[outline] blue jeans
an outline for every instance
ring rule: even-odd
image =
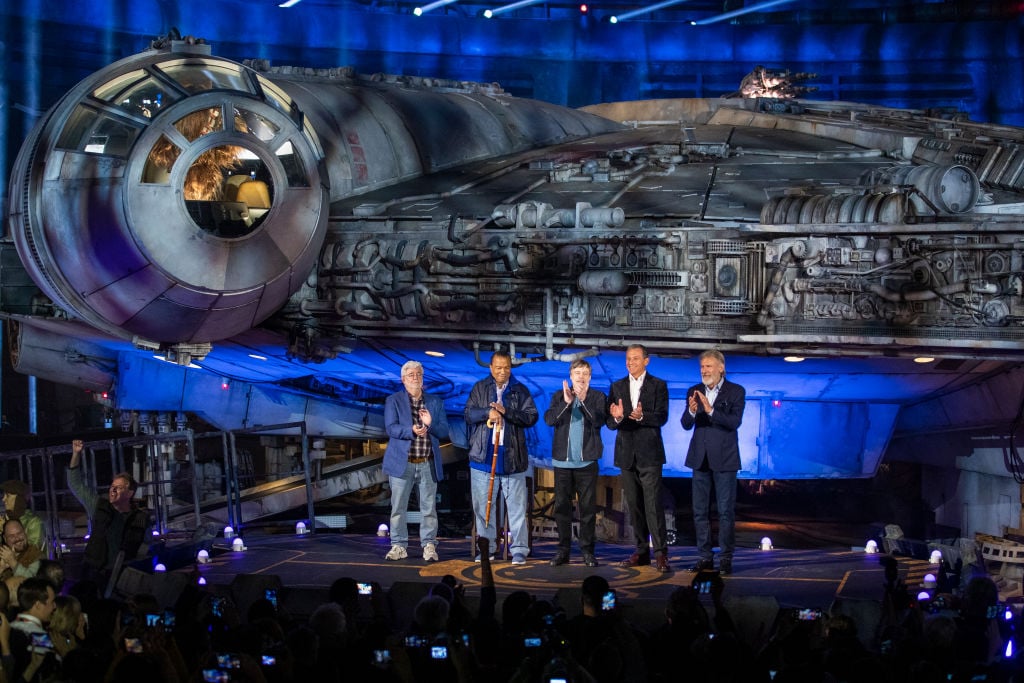
[[[436,509],[436,501],[437,483],[434,478],[434,463],[430,460],[419,464],[408,463],[402,477],[389,476],[391,492],[391,544],[404,547],[408,546],[407,510],[411,493],[414,486],[418,486],[419,505],[422,516],[419,532],[421,546],[436,544],[438,524]]]
[[[485,525],[485,519],[490,473],[471,468],[471,490],[477,535],[488,538],[494,550],[497,532],[496,521],[498,514],[499,493],[503,495],[508,509],[508,528],[511,535],[510,550],[512,554],[520,553],[525,556],[529,554],[529,538],[527,512],[526,472],[509,475],[495,475],[489,524]]]
[[[719,560],[732,560],[735,547],[735,510],[737,483],[737,471],[718,472],[694,470],[692,482],[692,500],[697,549],[701,560],[713,560],[713,552],[711,537],[710,510],[712,484],[715,491],[719,525],[718,539],[720,551]]]

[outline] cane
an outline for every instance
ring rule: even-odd
[[[485,527],[489,525],[489,519],[491,511],[493,491],[498,453],[500,440],[501,422],[500,417],[495,421],[487,420],[487,426],[494,429],[494,436],[493,451],[485,513]]]

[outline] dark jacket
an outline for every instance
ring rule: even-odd
[[[700,468],[706,456],[711,471],[738,471],[741,467],[738,443],[738,429],[741,423],[745,406],[745,390],[741,385],[724,380],[713,404],[713,414],[709,416],[698,402],[698,412],[693,417],[685,407],[680,421],[685,430],[695,430],[688,449],[685,465],[693,469]],[[687,390],[687,401],[694,391],[705,391],[704,384],[696,384]]]
[[[534,425],[540,416],[531,394],[524,384],[511,377],[502,398],[504,409],[505,428],[504,455],[505,471],[498,474],[514,474],[526,471],[529,461],[525,433],[525,429]],[[490,462],[493,452],[493,430],[486,425],[490,409],[490,404],[496,400],[496,383],[492,377],[488,377],[474,384],[464,411],[465,420],[468,432],[469,460],[478,463]]]
[[[119,551],[123,551],[125,563],[135,559],[147,537],[147,533],[150,525],[148,512],[132,502],[131,510],[126,513],[119,513],[108,500],[99,496],[85,484],[81,467],[67,468],[67,478],[69,487],[86,509],[89,516],[91,531],[84,553],[84,561],[86,566],[94,570],[107,570],[112,569],[113,560]],[[109,545],[109,534],[112,523],[117,515],[125,515],[121,538],[113,541],[116,550],[112,551]]]
[[[652,375],[648,372],[641,387],[640,400],[643,410],[643,420],[639,422],[628,418],[633,409],[630,397],[629,375],[613,383],[609,395],[609,405],[622,399],[624,419],[617,424],[609,411],[606,421],[607,426],[617,432],[614,457],[614,465],[620,469],[633,467],[648,468],[659,467],[666,462],[664,446],[661,431],[662,426],[667,422],[669,413],[669,396],[666,382]]]
[[[387,397],[385,404],[385,428],[389,438],[383,461],[383,469],[389,476],[402,477],[408,464],[408,455],[414,436],[412,429],[414,424],[408,392],[404,389]],[[428,434],[431,445],[436,481],[444,480],[443,465],[440,450],[440,439],[449,439],[449,427],[442,399],[434,395],[423,393],[424,406],[431,414],[431,425]]]
[[[604,426],[606,418],[607,398],[603,392],[589,388],[582,404],[583,424],[584,425],[582,455],[584,461],[599,460],[603,453],[603,445],[601,437],[601,430]],[[568,450],[569,430],[572,412],[572,404],[565,403],[563,390],[559,390],[553,394],[550,406],[544,416],[545,423],[555,428],[552,444],[552,459],[563,461],[568,460]]]

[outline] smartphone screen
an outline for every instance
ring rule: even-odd
[[[265,599],[272,603],[275,608],[278,606],[278,598],[276,589],[265,589]]]
[[[821,611],[817,609],[800,609],[798,612],[798,619],[804,621],[811,621],[819,619],[821,616]]]
[[[525,637],[524,640],[524,646],[528,648],[535,648],[541,646],[542,642],[540,637]]]
[[[141,653],[144,651],[142,641],[138,638],[125,638],[124,641],[126,651],[130,653]]]
[[[357,583],[358,595],[372,595],[372,583],[367,583],[362,582]]]
[[[431,657],[434,659],[446,659],[448,655],[447,647],[442,645],[438,646],[431,646]]]
[[[616,595],[614,591],[609,591],[604,594],[602,601],[602,610],[606,611],[613,610],[616,605]]]

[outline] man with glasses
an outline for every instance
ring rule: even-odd
[[[42,554],[38,547],[30,544],[25,529],[18,519],[8,519],[3,526],[3,544],[0,548],[0,579],[5,580],[10,577],[30,578],[36,575],[42,558]]]
[[[84,577],[104,580],[108,579],[122,553],[124,562],[136,559],[150,525],[147,511],[136,505],[133,499],[137,486],[130,473],[124,472],[115,475],[108,489],[107,498],[101,498],[86,484],[81,466],[81,457],[84,447],[82,440],[74,440],[72,444],[72,457],[67,472],[68,485],[74,495],[85,508],[89,516],[90,534],[84,553]]]

